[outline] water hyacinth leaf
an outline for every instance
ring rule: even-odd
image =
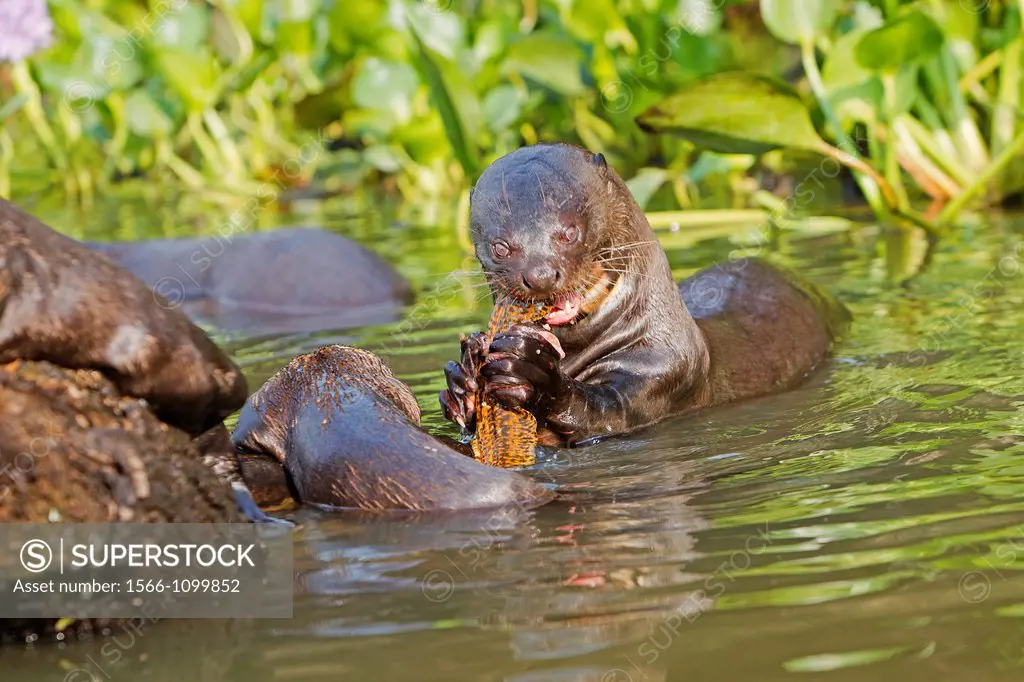
[[[83,42],[75,61],[77,65],[89,73],[93,88],[98,91],[121,91],[129,89],[140,81],[143,75],[140,46],[126,33],[119,36],[104,34],[93,36],[91,40]]]
[[[145,91],[135,90],[127,98],[125,104],[125,117],[129,128],[134,134],[146,138],[161,138],[170,135],[173,129],[172,123],[169,117]]]
[[[313,40],[313,22],[317,9],[317,2],[313,0],[282,0],[279,6],[278,21],[275,34],[275,44],[281,51],[296,55],[308,55],[312,50]]]
[[[933,19],[919,11],[911,11],[862,36],[854,49],[854,55],[858,64],[867,69],[880,72],[894,73],[902,66],[918,62],[937,53],[943,44],[943,34]]]
[[[612,0],[574,0],[563,14],[565,25],[577,36],[589,43],[602,43],[611,48],[621,47],[629,54],[635,53],[638,48],[636,39],[630,31],[615,4]]]
[[[852,122],[870,122],[875,120],[877,112],[881,106],[883,94],[881,82],[873,72],[860,66],[854,58],[854,49],[860,39],[868,31],[864,30],[855,30],[842,36],[834,42],[822,67],[822,79],[829,100],[846,130]]]
[[[442,57],[432,53],[414,32],[413,37],[422,74],[429,85],[432,101],[437,108],[445,127],[446,135],[456,157],[468,177],[475,178],[477,173],[479,152],[472,140],[481,119],[480,109],[474,93],[453,65],[444,62]]]
[[[82,27],[82,16],[87,10],[74,0],[50,0],[48,4],[50,15],[58,31],[76,41],[81,40],[83,36]]]
[[[466,30],[464,19],[455,12],[446,11],[440,12],[428,8],[428,3],[415,3],[410,9],[406,17],[413,31],[422,43],[432,52],[448,60],[455,60],[459,53],[466,45]]]
[[[412,118],[413,98],[420,83],[416,70],[407,64],[382,60],[372,56],[361,65],[352,82],[352,100],[361,107],[390,113],[394,120],[400,123],[408,122]]]
[[[664,184],[668,180],[669,174],[666,169],[651,167],[639,169],[637,174],[626,182],[631,193],[641,208],[645,208],[651,199]]]
[[[582,94],[585,90],[580,73],[583,56],[581,50],[572,42],[556,35],[544,33],[534,33],[510,45],[502,66],[504,74],[516,73],[565,96],[574,96]]]
[[[211,20],[211,43],[220,58],[232,65],[232,70],[236,72],[243,70],[252,58],[254,51],[253,39],[236,11],[225,3],[221,3],[213,12]]]
[[[218,65],[206,47],[194,52],[187,52],[165,49],[157,51],[153,57],[158,70],[171,88],[183,99],[191,112],[202,111],[215,104],[218,95],[220,71]]]
[[[327,26],[329,43],[338,51],[342,53],[350,52],[356,44],[370,45],[379,34],[384,23],[385,3],[350,0],[346,2],[335,2],[327,15]]]
[[[482,114],[487,127],[493,132],[500,132],[508,129],[516,123],[522,114],[523,96],[519,89],[510,85],[499,85],[485,95],[482,105]]]
[[[836,20],[840,4],[838,0],[761,0],[760,5],[761,16],[768,30],[778,39],[789,44],[801,44],[812,41],[828,32]]]
[[[254,39],[262,39],[264,16],[263,8],[264,4],[263,0],[224,0],[224,3],[232,8],[247,31]]]
[[[154,27],[149,40],[152,45],[159,47],[188,51],[198,49],[206,40],[209,30],[209,13],[204,6],[192,3],[183,3],[174,10],[162,14]]]
[[[733,72],[713,76],[690,85],[680,92],[669,96],[640,115],[636,120],[642,128],[650,132],[674,134],[690,141],[699,147],[720,153],[757,155],[783,148],[821,152],[825,144],[813,126],[808,110],[798,95],[785,84],[760,75]]]
[[[699,37],[708,36],[720,28],[723,18],[722,14],[723,2],[710,3],[706,0],[679,0],[676,4],[674,14],[672,18],[688,35]]]

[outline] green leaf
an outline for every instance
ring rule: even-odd
[[[119,36],[100,34],[83,43],[75,60],[76,64],[90,73],[89,81],[96,81],[93,88],[98,91],[120,91],[129,89],[142,79],[143,73],[140,47],[126,34]]]
[[[263,0],[227,0],[226,4],[233,8],[242,23],[253,39],[259,39],[262,34],[264,15]]]
[[[380,33],[385,22],[384,12],[386,8],[383,3],[373,2],[356,2],[336,0],[327,16],[327,24],[329,40],[334,49],[343,54],[351,53],[355,44],[371,45]]]
[[[468,177],[475,178],[477,172],[479,152],[473,141],[474,132],[479,123],[480,117],[479,105],[472,91],[464,81],[457,78],[457,71],[450,65],[442,69],[442,58],[432,53],[414,31],[413,36],[418,55],[421,71],[429,86],[433,103],[437,108],[444,124],[447,137],[456,156]]]
[[[353,101],[361,107],[389,113],[396,122],[405,123],[412,118],[413,99],[420,82],[415,69],[407,64],[387,61],[372,56],[362,64],[352,82],[352,91]]]
[[[318,3],[313,0],[282,0],[279,6],[278,22],[275,33],[275,44],[280,51],[296,55],[308,55],[312,52],[314,39],[314,28],[313,24],[318,7]]]
[[[778,39],[789,44],[801,44],[808,41],[813,41],[819,37],[828,33],[836,19],[840,3],[836,0],[761,0],[760,4],[761,16],[768,30]]]
[[[563,14],[564,23],[569,30],[589,43],[602,43],[611,48],[621,47],[629,54],[635,53],[638,48],[637,42],[612,0],[574,0]]]
[[[635,176],[626,182],[628,188],[640,207],[644,209],[651,199],[670,177],[667,169],[649,167],[651,168],[641,168]]]
[[[168,136],[172,131],[173,127],[170,119],[167,115],[145,91],[135,90],[127,98],[125,104],[125,115],[129,129],[136,135],[146,138],[160,138]]]
[[[503,73],[517,73],[565,96],[581,95],[585,90],[580,74],[581,63],[583,58],[582,52],[574,43],[556,35],[543,33],[534,33],[512,44],[509,48],[502,66]]]
[[[209,31],[210,17],[208,10],[203,6],[192,3],[183,3],[180,8],[174,11],[167,12],[161,16],[151,35],[150,42],[155,46],[186,51],[196,50],[205,42]]]
[[[919,11],[912,11],[886,23],[881,27],[865,34],[853,49],[857,63],[863,67],[875,71],[893,73],[903,66],[920,61],[937,53],[943,44],[943,35],[937,24],[931,18]]]
[[[466,31],[465,20],[455,12],[446,11],[442,12],[429,10],[426,3],[417,2],[411,7],[407,17],[409,24],[419,40],[432,52],[446,59],[454,60],[462,49],[466,46]]]
[[[218,65],[206,47],[193,52],[187,52],[166,49],[157,51],[153,58],[158,70],[169,85],[186,103],[190,111],[201,111],[213,106],[218,97],[220,72]]]
[[[824,143],[813,126],[807,108],[796,93],[784,84],[764,76],[739,72],[731,72],[710,77],[692,84],[682,91],[666,98],[639,116],[637,121],[642,128],[651,132],[675,134],[689,140],[699,147],[721,153],[760,154],[780,148],[797,149],[821,152]]]
[[[854,48],[867,30],[855,30],[844,35],[834,42],[822,67],[822,80],[830,101],[845,129],[849,129],[851,121],[858,122],[868,122],[877,120],[883,97],[882,85],[875,73],[860,66],[854,56]]]
[[[519,121],[522,112],[524,97],[519,89],[510,85],[499,85],[488,92],[484,98],[482,106],[482,114],[488,128],[493,132],[500,132],[508,129]]]

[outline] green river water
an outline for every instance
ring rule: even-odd
[[[658,682],[665,680],[870,680],[928,682],[1024,679],[1024,272],[1024,220],[994,218],[956,232],[930,249],[920,237],[889,234],[875,226],[824,222],[756,239],[745,225],[659,233],[679,279],[714,261],[755,252],[793,267],[842,298],[856,320],[828,366],[798,390],[664,424],[639,435],[549,455],[530,473],[561,488],[566,499],[530,513],[377,518],[301,511],[295,539],[295,610],[293,620],[163,622],[119,638],[114,650],[97,641],[0,650],[0,679],[9,682],[153,680],[163,682],[363,681]],[[417,285],[419,300],[400,321],[359,328],[275,336],[211,330],[246,370],[253,388],[295,355],[333,341],[378,351],[417,394],[429,429],[445,429],[436,402],[444,362],[457,356],[459,332],[481,329],[490,309],[474,276],[455,273],[473,266],[450,228],[423,227],[378,210],[314,209],[316,220],[381,252]],[[125,205],[81,217],[73,211],[33,209],[49,222],[81,238],[122,239],[216,230],[217,220],[200,212],[161,212]],[[309,220],[300,205],[280,222]]]

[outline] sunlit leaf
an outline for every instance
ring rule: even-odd
[[[450,60],[455,60],[466,43],[466,33],[465,20],[455,12],[444,12],[430,11],[424,3],[416,2],[408,14],[408,21],[419,39],[427,48],[441,57]]]
[[[407,64],[382,60],[372,56],[361,65],[352,83],[352,99],[358,106],[389,113],[398,122],[407,122],[412,116],[412,101],[420,81],[415,69]]]
[[[482,112],[486,126],[495,133],[508,129],[518,121],[522,112],[523,96],[519,89],[510,85],[501,85],[486,93],[482,105]]]
[[[168,136],[172,131],[172,122],[165,112],[159,107],[147,93],[141,90],[135,90],[126,98],[124,113],[130,130],[137,135],[147,138],[158,138]]]
[[[386,8],[383,2],[339,2],[334,3],[327,17],[328,36],[332,46],[341,53],[350,52],[356,44],[370,44],[381,33]]]
[[[650,200],[668,179],[668,171],[663,168],[641,168],[637,174],[626,183],[637,203],[643,208],[648,204]]]
[[[206,7],[191,3],[183,3],[178,10],[163,14],[151,33],[150,40],[153,45],[164,48],[183,50],[194,50],[199,48],[206,40],[209,31],[210,15]]]
[[[875,71],[894,72],[902,66],[917,62],[937,53],[941,47],[944,39],[941,30],[931,18],[918,10],[903,15],[862,36],[854,49],[855,60],[863,67]]]
[[[100,34],[83,43],[75,60],[76,64],[88,71],[91,76],[88,80],[97,91],[126,90],[140,81],[143,76],[141,48],[126,34],[119,36]]]
[[[883,96],[881,82],[873,71],[866,69],[858,64],[854,56],[854,49],[860,39],[867,31],[863,30],[854,30],[836,40],[826,58],[822,68],[823,82],[831,103],[847,130],[851,121],[865,122],[874,120],[881,105]]]
[[[835,22],[840,4],[837,0],[761,0],[760,5],[762,19],[770,32],[778,39],[791,44],[800,44],[806,41],[812,41],[827,32]]]
[[[193,52],[186,52],[166,49],[157,51],[153,57],[160,73],[170,86],[186,103],[191,111],[202,111],[214,104],[218,96],[220,69],[209,50],[205,47]]]
[[[566,25],[575,35],[591,43],[602,43],[610,47],[619,47],[631,54],[637,51],[637,41],[627,26],[613,0],[574,0],[563,15]]]
[[[585,90],[580,74],[583,53],[573,42],[561,37],[544,33],[535,33],[512,44],[509,48],[501,69],[506,73],[516,73],[551,89],[563,95],[570,96],[582,94]]]
[[[699,147],[722,153],[761,154],[780,148],[820,151],[824,143],[812,124],[807,107],[791,88],[770,78],[746,73],[735,72],[713,76],[688,86],[682,91],[666,98],[639,116],[637,120],[641,127],[651,132],[670,133],[688,139]]]

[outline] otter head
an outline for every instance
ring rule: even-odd
[[[608,276],[600,266],[601,254],[611,243],[611,214],[616,205],[620,180],[607,165],[602,155],[565,144],[543,144],[523,148],[502,157],[485,170],[473,191],[471,203],[471,231],[476,253],[496,297],[550,304],[556,309],[545,320],[555,326],[577,321],[585,312],[587,300],[608,285]]]

